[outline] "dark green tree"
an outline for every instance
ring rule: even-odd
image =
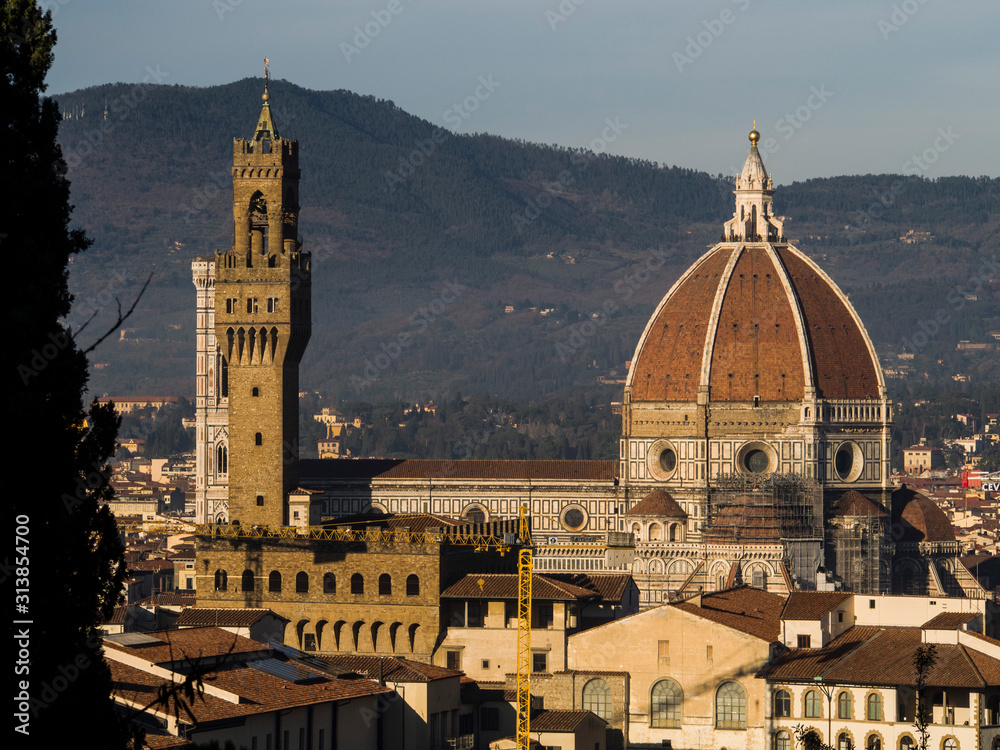
[[[920,739],[918,747],[922,750],[926,750],[929,746],[929,735],[928,726],[931,720],[927,710],[926,689],[927,682],[930,672],[937,660],[937,655],[934,643],[918,646],[913,659],[913,663],[915,678],[915,704],[914,727],[916,732]]]
[[[16,703],[15,736],[35,747],[62,747],[74,736],[90,747],[124,749],[134,739],[112,703],[110,672],[103,660],[96,624],[110,617],[120,596],[124,574],[123,550],[112,515],[100,503],[111,496],[107,461],[114,451],[118,421],[111,407],[83,406],[88,373],[86,351],[62,322],[71,310],[66,271],[70,259],[90,244],[82,231],[70,229],[69,182],[56,138],[60,119],[57,105],[43,94],[56,40],[50,13],[42,13],[33,0],[7,0],[0,9],[0,61],[3,91],[0,123],[4,134],[0,242],[7,267],[8,315],[5,328],[13,361],[7,369],[7,420],[15,434],[6,527],[17,532],[17,548],[3,563],[2,578],[14,605],[11,645],[15,648]]]

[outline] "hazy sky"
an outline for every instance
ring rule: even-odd
[[[765,164],[778,183],[843,174],[906,173],[935,177],[956,174],[1000,176],[1000,7],[998,0],[798,0],[368,0],[334,3],[317,0],[42,0],[53,12],[59,40],[49,82],[51,95],[108,82],[140,82],[154,73],[166,84],[211,86],[262,74],[264,56],[271,58],[271,75],[314,90],[344,89],[393,101],[404,110],[457,132],[483,132],[566,146],[582,146],[717,173],[734,174],[745,159],[748,132],[755,118],[765,146]]]

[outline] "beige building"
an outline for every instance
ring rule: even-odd
[[[474,680],[503,681],[507,673],[516,672],[518,637],[517,629],[518,577],[515,573],[488,575],[467,575],[444,590],[441,595],[443,638],[435,656],[435,663],[463,671]],[[564,671],[567,667],[566,658],[567,640],[573,634],[602,623],[628,616],[638,611],[638,589],[628,574],[609,575],[604,574],[561,576],[535,574],[532,580],[531,648],[533,674],[540,675]]]
[[[1000,642],[981,633],[984,614],[964,607],[941,611],[919,625],[904,625],[935,610],[935,600],[856,597],[837,608],[838,613],[853,614],[856,623],[849,627],[837,627],[809,645],[791,648],[762,669],[758,676],[767,681],[770,746],[776,750],[791,750],[795,745],[795,726],[805,726],[823,742],[841,748],[850,746],[872,750],[914,750],[922,741],[914,724],[916,710],[915,658],[919,647],[933,647],[935,661],[926,675],[924,691],[930,748],[945,750],[973,750],[1000,748]],[[787,623],[789,638],[802,638],[802,625]],[[877,619],[889,620],[889,624],[874,624]],[[872,616],[877,609],[883,610],[880,616]]]
[[[569,637],[568,669],[627,672],[629,690],[619,711],[627,717],[623,729],[629,743],[651,745],[669,741],[674,748],[704,747],[754,750],[767,746],[766,685],[753,677],[770,656],[780,636],[780,614],[786,598],[747,587],[700,596],[681,603],[664,605]]]

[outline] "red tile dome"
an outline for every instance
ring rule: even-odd
[[[852,305],[829,277],[797,249],[787,244],[727,242],[717,245],[688,269],[658,305],[639,342],[627,380],[632,402],[695,402],[700,389],[707,388],[711,402],[777,402],[800,401],[813,388],[817,398],[853,399],[880,398],[881,376],[874,349]]]

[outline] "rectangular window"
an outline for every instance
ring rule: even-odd
[[[797,637],[797,644],[798,648],[810,648],[811,644],[811,636],[807,635],[799,634]]]
[[[553,606],[549,603],[538,604],[536,609],[537,619],[535,627],[540,628],[551,628],[553,621]]]
[[[290,731],[286,729],[283,733],[282,741],[283,745],[282,746],[282,750],[290,750]]]
[[[317,750],[325,750],[324,741],[324,729],[318,729],[318,745]]]
[[[482,604],[478,601],[468,602],[467,608],[468,616],[468,627],[484,627],[485,623],[482,613]]]
[[[306,633],[303,635],[304,641],[304,651],[316,651],[316,638],[315,634]]]
[[[839,610],[838,615],[838,622],[842,623],[843,622],[844,612]]]
[[[482,660],[482,669],[489,669],[490,665],[490,661],[486,659]]]
[[[870,599],[869,602],[869,608],[871,609],[875,609],[876,605],[876,603],[875,599]]]
[[[499,731],[499,707],[482,707],[480,713],[481,729],[485,731]]]
[[[706,645],[706,661],[708,666],[712,666],[714,662],[713,655],[713,645]]]
[[[266,735],[265,750],[272,750],[272,737],[271,733]]]
[[[547,654],[543,652],[536,652],[532,654],[532,671],[536,673],[543,673],[547,671]]]
[[[457,670],[461,670],[461,652],[456,650],[450,650],[446,652],[446,664],[448,669]]]
[[[669,668],[670,664],[670,640],[658,640],[658,654],[659,666],[662,668]]]

